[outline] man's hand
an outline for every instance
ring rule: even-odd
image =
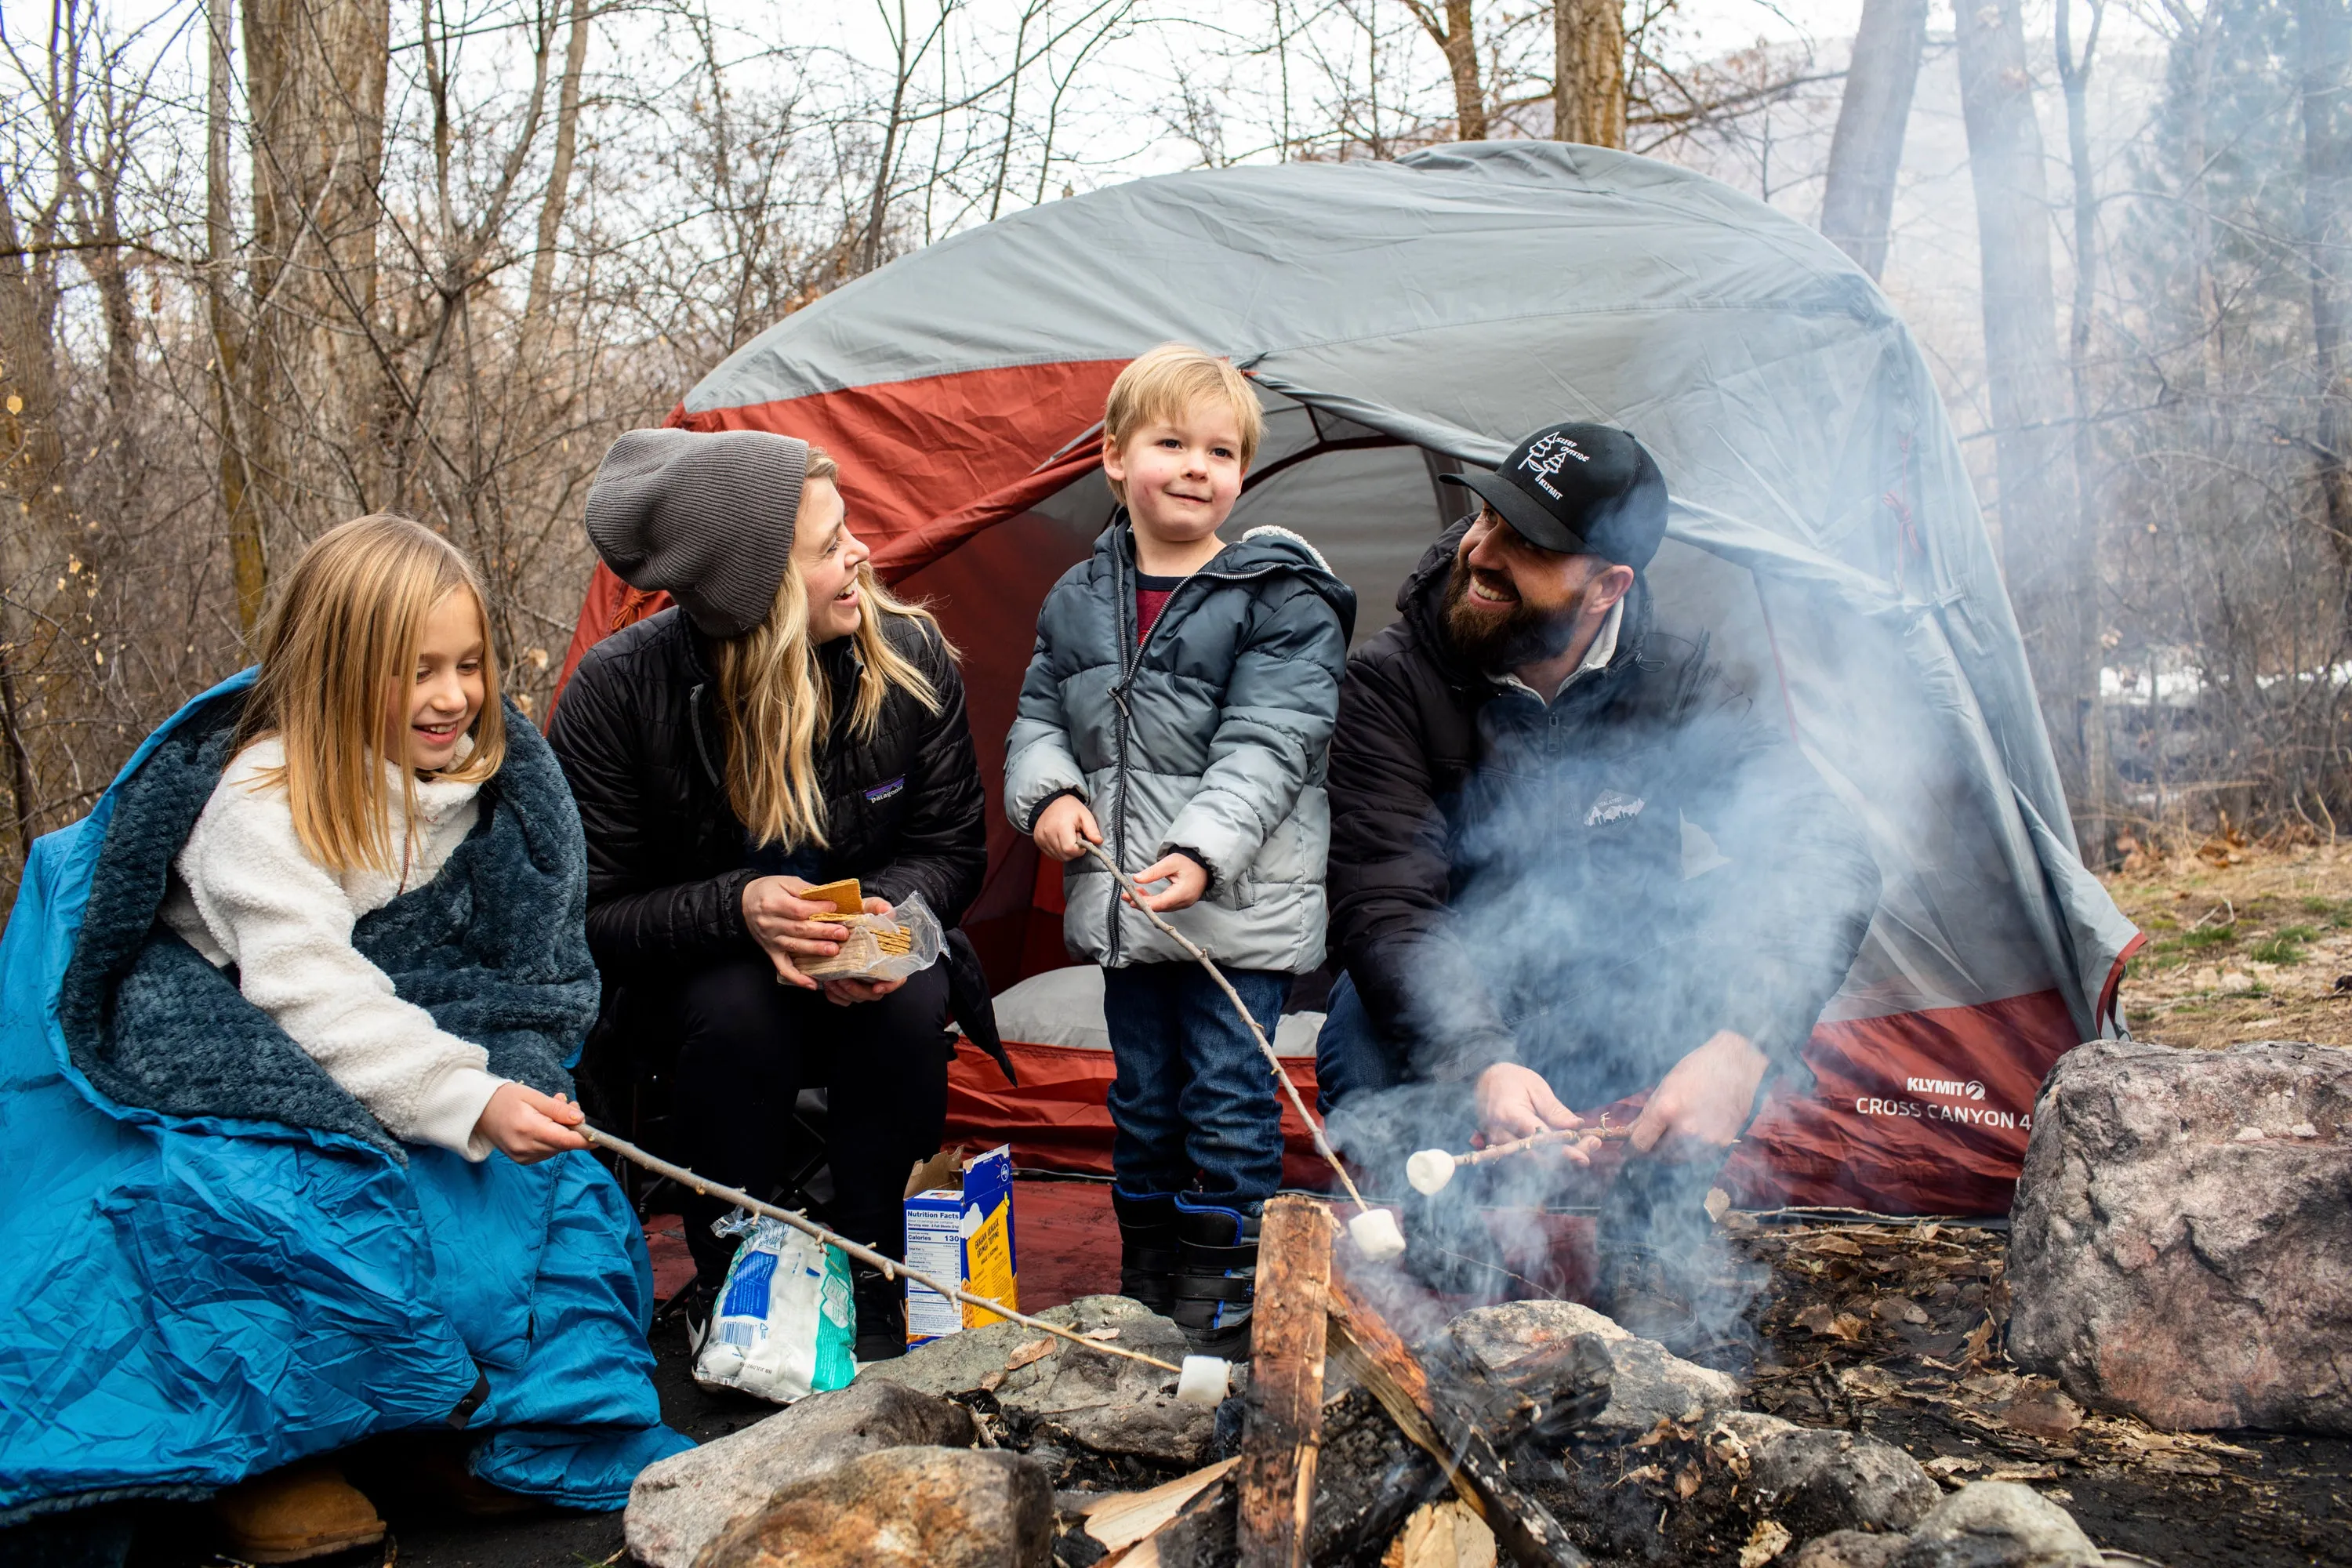
[[[1039,816],[1032,835],[1041,852],[1058,862],[1067,863],[1084,854],[1085,843],[1101,844],[1104,840],[1098,824],[1085,802],[1076,795],[1065,794],[1050,803]]]
[[[1750,1117],[1769,1059],[1743,1035],[1721,1030],[1675,1065],[1653,1092],[1629,1134],[1634,1151],[1647,1153],[1666,1138],[1720,1148],[1736,1142]]]
[[[1552,1130],[1570,1130],[1582,1126],[1581,1120],[1559,1100],[1545,1078],[1529,1068],[1513,1063],[1498,1063],[1484,1070],[1475,1082],[1476,1112],[1483,1134],[1489,1146]],[[1560,1155],[1576,1163],[1589,1163],[1590,1142],[1559,1145]]]
[[[818,983],[801,973],[794,962],[797,957],[821,961],[837,954],[842,938],[838,927],[813,917],[834,912],[831,904],[802,898],[811,885],[802,879],[786,876],[757,878],[744,887],[740,904],[748,930],[774,964],[780,982],[805,989],[818,989]]]
[[[564,1095],[546,1096],[519,1082],[503,1083],[489,1099],[473,1131],[520,1164],[530,1164],[564,1151],[587,1148],[587,1142],[574,1129],[584,1121],[584,1113]]]
[[[1131,901],[1147,910],[1162,913],[1185,909],[1197,902],[1207,891],[1209,878],[1207,870],[1189,855],[1172,852],[1134,877],[1137,891],[1129,895]],[[1164,880],[1171,885],[1163,891],[1153,895],[1142,891],[1154,883]]]

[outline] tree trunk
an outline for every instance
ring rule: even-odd
[[[2091,663],[2086,701],[2082,846],[2086,859],[2096,868],[2111,865],[2115,858],[2116,787],[2103,686],[2099,678],[2103,637],[2097,522],[2097,468],[2093,430],[2089,365],[2099,259],[2096,185],[2089,145],[2087,89],[2106,0],[2091,0],[2092,24],[2078,59],[2071,39],[2072,0],[2058,0],[2054,17],[2056,50],[2064,100],[2072,184],[2074,272],[2067,350],[2074,420],[2072,448],[2084,579],[2079,586],[2079,604],[2089,621],[2086,656]]]
[[[206,11],[207,38],[206,265],[205,271],[207,324],[213,345],[212,386],[220,445],[217,472],[231,556],[238,628],[249,635],[258,620],[266,594],[267,570],[260,519],[246,463],[245,442],[250,422],[237,401],[242,385],[243,331],[229,299],[236,246],[232,218],[231,113],[233,0],[211,0]]]
[[[2344,342],[2346,309],[2338,256],[2348,237],[2346,228],[2347,184],[2352,184],[2352,131],[2346,111],[2347,55],[2352,57],[2352,29],[2343,0],[2297,0],[2296,10],[2303,66],[2300,82],[2305,141],[2305,220],[2318,413],[2318,480],[2340,575],[2352,582],[2352,386],[2347,384]]]
[[[1443,21],[1423,0],[1407,0],[1410,10],[1446,58],[1456,107],[1456,141],[1468,142],[1486,140],[1488,133],[1488,119],[1480,79],[1472,0],[1444,0]]]
[[[1554,8],[1555,77],[1553,100],[1556,139],[1567,142],[1615,148],[1625,145],[1626,114],[1622,0],[1557,0]]]
[[[264,524],[292,525],[301,536],[335,519],[319,509],[367,510],[374,489],[386,390],[375,341],[377,251],[389,31],[388,0],[247,0],[243,16],[253,152],[254,231],[247,273],[255,321],[245,400],[251,417],[246,443],[253,490],[267,504]]]
[[[1831,149],[1821,230],[1875,280],[1881,278],[1890,238],[1892,207],[1909,111],[1924,47],[1928,6],[1926,0],[1864,0]]]
[[[2056,335],[2048,197],[2019,0],[1990,0],[1959,8],[1957,29],[1962,99],[1979,226],[1988,383],[1995,434],[1999,521],[2003,570],[2068,801],[2084,802],[2085,710],[2095,679],[2090,605],[2091,553],[2071,484],[2065,368]]]
[[[572,0],[565,57],[559,91],[556,132],[549,184],[540,216],[538,237],[525,311],[526,321],[538,323],[548,310],[562,222],[568,201],[568,186],[575,161],[583,76],[590,36],[591,9],[588,0]]]

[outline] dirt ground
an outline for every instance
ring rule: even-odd
[[[2128,967],[2121,996],[2126,1024],[2138,1037],[2182,1047],[2216,1047],[2241,1041],[2283,1039],[2352,1046],[2352,845],[2272,848],[2215,837],[2198,849],[2161,859],[2140,852],[2106,882],[2116,901],[2149,940]]]

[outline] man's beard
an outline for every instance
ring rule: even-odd
[[[1473,608],[1465,601],[1473,577],[1465,558],[1455,556],[1444,596],[1444,626],[1451,647],[1467,665],[1482,671],[1507,670],[1558,657],[1570,646],[1582,605],[1582,590],[1566,606],[1555,611],[1541,611],[1520,600],[1507,612],[1499,614]]]

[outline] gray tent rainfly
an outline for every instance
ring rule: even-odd
[[[1622,424],[1656,453],[1675,498],[1671,534],[1650,574],[1664,625],[1699,630],[1759,700],[1777,704],[1822,777],[1867,820],[1885,889],[1865,951],[1807,1051],[1818,1084],[1777,1094],[1732,1165],[1736,1197],[1969,1213],[2005,1207],[2042,1073],[2063,1049],[2114,1027],[2114,988],[2137,934],[2080,863],[2013,619],[1956,444],[1920,351],[1874,286],[1824,238],[1750,198],[1672,165],[1591,147],[1511,142],[1434,149],[1394,163],[1239,168],[1143,180],[1039,207],[909,255],[784,319],[709,373],[671,417],[687,427],[789,430],[838,456],[853,518],[902,589],[932,597],[967,656],[974,732],[992,775],[1042,593],[1086,549],[1110,510],[1096,453],[1103,394],[1121,364],[1154,342],[1179,338],[1232,355],[1262,390],[1269,433],[1233,526],[1278,521],[1314,541],[1361,595],[1360,638],[1384,625],[1405,572],[1461,502],[1439,472],[1499,460],[1518,435],[1559,418]],[[1055,880],[1037,878],[1034,851],[998,827],[988,889],[970,922],[1001,982],[1060,963]],[[572,656],[648,605],[600,574]]]

